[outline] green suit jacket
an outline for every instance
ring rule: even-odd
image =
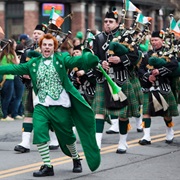
[[[69,79],[67,74],[67,70],[76,67],[79,69],[84,69],[85,71],[96,66],[99,61],[98,57],[92,54],[89,50],[85,49],[83,52],[82,56],[71,57],[68,52],[62,53],[54,53],[53,64],[55,68],[58,73],[62,83],[62,85],[69,94],[70,96],[72,106],[71,109],[73,121],[76,128],[83,148],[89,168],[93,171],[99,167],[100,163],[100,151],[97,145],[95,136],[96,130],[95,118],[94,113],[89,105],[74,86]],[[0,74],[28,75],[30,75],[32,81],[35,94],[37,94],[38,90],[36,85],[37,79],[37,72],[42,56],[32,58],[26,63],[15,65],[0,66]],[[71,155],[65,144],[63,144],[63,140],[61,140],[60,145],[62,150],[66,155],[71,156]]]

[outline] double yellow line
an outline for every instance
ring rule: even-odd
[[[5,178],[16,175],[25,173],[34,171],[39,170],[39,168],[42,164],[42,162],[38,162],[40,163],[35,163],[27,165],[16,167],[18,168],[13,168],[1,171],[0,172],[0,179]],[[72,159],[70,157],[64,156],[64,157],[52,159],[51,161],[53,165],[54,166],[64,164],[70,162],[72,162]],[[115,152],[117,148],[117,143],[116,145],[108,146],[101,149],[101,154],[107,154],[105,153]],[[151,142],[153,143],[163,141],[165,141],[165,134],[159,134],[161,135],[156,135],[151,137]],[[130,147],[140,146],[137,139],[135,139],[127,142],[130,149]],[[180,131],[175,131],[174,133],[174,137],[179,137],[180,135]],[[83,160],[85,157],[83,152],[79,153],[79,154]]]
[[[108,146],[101,149],[101,154],[105,154],[111,152],[115,152],[117,149],[118,145],[116,144],[117,145]],[[151,143],[159,142],[161,141],[165,141],[165,138],[166,134],[158,134],[160,135],[151,136]],[[127,143],[129,148],[137,146],[143,146],[141,145],[137,142],[141,139],[136,139],[134,140],[128,141]],[[180,131],[175,131],[174,133],[174,137],[179,137],[180,135]]]

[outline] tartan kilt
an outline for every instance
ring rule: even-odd
[[[106,117],[110,115],[114,116],[118,116],[122,118],[136,117],[140,117],[140,115],[138,103],[134,93],[132,85],[128,79],[121,87],[123,92],[127,97],[128,101],[128,105],[120,109],[114,110],[110,110],[105,107],[105,99],[104,101],[105,96],[104,87],[104,83],[97,83],[96,87],[96,91],[94,99],[92,105],[92,109],[93,109],[95,114],[102,114],[106,116]]]
[[[143,96],[144,98],[143,94],[139,79],[135,76],[131,76],[133,77],[129,77],[131,83],[133,87],[135,95],[139,104],[139,105],[143,105]]]
[[[23,95],[23,99],[22,99],[24,107],[24,113],[25,117],[32,117],[33,113],[29,111],[27,107],[28,107],[28,103],[32,103],[28,101],[28,99],[29,89],[27,88],[26,87]]]
[[[172,117],[173,116],[177,116],[179,115],[178,108],[175,98],[171,90],[170,93],[163,95],[164,98],[169,106],[165,114],[162,114],[162,116]],[[151,114],[149,114],[149,105],[153,102],[149,102],[149,100],[150,92],[146,92],[142,94],[144,94],[143,112],[143,116],[144,114],[148,114],[151,116]]]
[[[83,94],[81,94],[91,107],[94,97],[90,97]]]

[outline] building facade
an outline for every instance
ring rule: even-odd
[[[102,1],[94,0],[81,0],[77,1],[71,0],[56,0],[52,1],[42,0],[35,1],[19,0],[15,1],[8,0],[0,1],[0,25],[4,31],[6,38],[14,38],[16,41],[20,34],[25,33],[31,36],[34,29],[37,24],[43,23],[47,24],[49,20],[49,15],[50,14],[46,13],[48,7],[52,4],[59,8],[61,15],[65,20],[61,28],[64,33],[71,31],[74,36],[77,31],[81,31],[85,33],[87,29],[96,29],[101,31],[103,23],[102,20],[109,9],[115,6],[120,15],[123,7],[123,1],[115,0],[117,1],[101,0]],[[131,2],[142,11],[143,15],[153,17],[150,28],[152,30],[159,30],[167,27],[169,19],[168,20],[169,14],[173,13],[177,10],[174,4],[167,0],[145,0],[132,0]],[[131,25],[133,17],[133,12],[127,12],[127,19],[125,24],[128,28]],[[74,13],[73,14],[72,18],[66,18],[70,13]],[[0,34],[0,38],[4,38],[2,34]]]

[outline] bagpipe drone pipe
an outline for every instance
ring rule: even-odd
[[[126,95],[123,93],[121,87],[118,86],[111,78],[106,72],[101,65],[102,64],[98,64],[98,67],[106,79],[105,84],[105,89],[104,87],[105,93],[105,104],[107,109],[113,110],[120,109],[126,106],[128,103]]]

